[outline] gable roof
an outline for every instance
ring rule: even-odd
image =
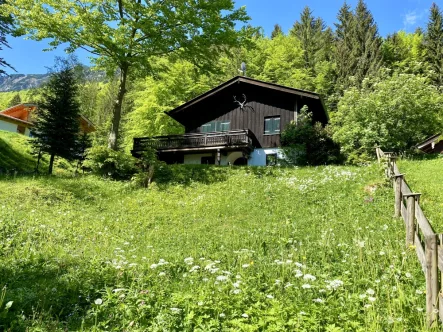
[[[324,106],[319,94],[312,92],[271,83],[266,82],[246,77],[236,76],[228,81],[185,103],[172,110],[164,112],[173,118],[175,118],[174,115],[186,110],[191,106],[196,104],[211,96],[212,96],[223,90],[236,83],[244,83],[286,93],[315,99],[320,100],[325,111],[326,116],[328,117],[327,113]]]
[[[10,122],[12,122],[29,126],[33,126],[33,124],[30,115],[31,112],[36,110],[39,107],[35,104],[31,103],[21,103],[23,104],[18,104],[8,108],[0,112],[0,119]],[[85,116],[80,114],[79,120],[81,128],[83,132],[88,133],[95,131],[95,127],[93,123],[87,118]]]
[[[441,132],[430,137],[419,143],[415,146],[416,148],[425,152],[427,152],[433,150],[434,148],[435,143],[438,141],[441,135]]]
[[[5,114],[4,115],[1,111],[0,113],[0,120],[13,123],[23,125],[28,127],[33,125],[32,124],[32,123],[28,121]]]

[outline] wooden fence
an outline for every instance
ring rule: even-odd
[[[406,245],[409,249],[414,247],[426,279],[426,310],[428,323],[430,327],[438,324],[438,318],[443,322],[443,297],[441,292],[443,284],[443,235],[434,232],[429,222],[425,216],[419,204],[421,194],[412,192],[405,179],[404,174],[401,174],[397,166],[397,157],[392,153],[384,152],[378,146],[376,150],[378,161],[386,164],[386,176],[392,180],[395,194],[394,213],[394,217],[402,217],[405,223],[406,231]]]

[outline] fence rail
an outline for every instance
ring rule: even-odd
[[[443,234],[436,234],[422,210],[420,204],[420,198],[421,194],[413,192],[406,181],[404,175],[400,172],[396,162],[398,158],[392,153],[383,151],[377,146],[376,152],[379,163],[385,163],[386,166],[385,171],[387,177],[393,180],[393,186],[395,194],[394,213],[394,217],[402,217],[405,223],[406,233],[406,244],[409,249],[415,247],[416,254],[426,278],[426,308],[428,324],[431,327],[437,325],[439,321],[443,321],[443,297],[441,292],[443,284]]]

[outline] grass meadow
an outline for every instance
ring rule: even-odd
[[[103,180],[93,176],[78,177],[2,178],[0,184],[0,330],[13,331],[360,331],[425,331],[425,280],[414,251],[405,247],[404,223],[399,219],[393,219],[393,192],[378,165],[363,167],[328,167],[285,169],[273,168],[237,168],[199,167],[170,180],[155,184],[148,190],[136,189],[129,183]]]
[[[427,218],[428,218],[436,233],[443,233],[443,193],[442,189],[443,179],[443,158],[435,158],[437,159],[425,160],[402,160],[399,164],[400,171],[405,173],[405,178],[411,188],[414,192],[418,192],[422,194],[420,198],[420,204]]]

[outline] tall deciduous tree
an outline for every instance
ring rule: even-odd
[[[441,11],[437,5],[434,2],[430,10],[430,15],[424,39],[424,44],[426,51],[426,59],[430,66],[433,72],[432,74],[432,78],[435,84],[440,87],[443,85],[443,15]]]
[[[50,158],[48,173],[52,174],[54,159],[56,155],[70,160],[75,159],[78,148],[79,120],[79,113],[80,107],[77,98],[77,86],[74,71],[68,64],[63,63],[59,69],[51,74],[50,78],[47,84],[43,89],[42,95],[43,99],[38,108],[37,117],[32,133],[36,139],[33,142],[36,149],[49,154]]]
[[[227,50],[230,46],[238,44],[240,34],[235,29],[235,21],[246,22],[248,18],[244,8],[234,9],[234,0],[204,0],[200,1],[176,0],[165,1],[161,0],[144,1],[140,0],[16,0],[3,6],[3,12],[11,12],[21,32],[36,40],[51,38],[51,45],[55,47],[63,43],[69,43],[68,51],[73,51],[78,48],[84,49],[97,56],[96,62],[106,67],[111,73],[117,68],[120,78],[119,90],[113,108],[112,124],[109,136],[109,147],[117,150],[122,106],[129,74],[131,69],[150,69],[150,57],[162,56],[174,53],[197,64],[200,69],[211,70],[213,62],[220,53]]]

